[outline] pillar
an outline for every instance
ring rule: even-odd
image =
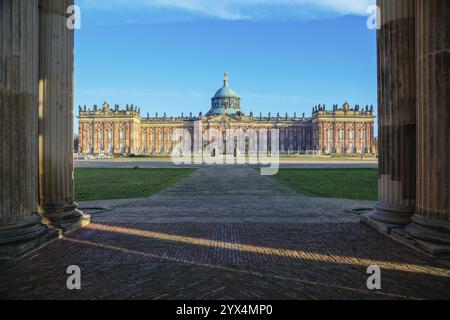
[[[418,0],[416,9],[417,15],[417,54],[417,120],[417,198],[415,214],[412,218],[413,222],[406,229],[410,235],[417,239],[426,241],[428,243],[420,243],[428,252],[439,255],[443,254],[450,255],[450,18],[450,2],[446,0]]]
[[[73,132],[74,110],[73,79],[74,57],[74,31],[67,28],[67,8],[73,4],[73,0],[40,0],[39,54],[40,58],[39,63],[39,211],[47,224],[68,231],[81,226],[89,221],[88,217],[82,214],[74,200],[73,163]]]
[[[0,260],[9,259],[14,259],[40,246],[46,241],[58,235],[41,223],[41,219],[37,213],[37,131],[38,109],[38,0],[1,0],[0,6],[0,151]]]
[[[415,0],[378,0],[378,4],[381,10],[381,29],[377,31],[378,54],[378,99],[379,109],[378,113],[379,121],[379,197],[375,210],[368,216],[363,216],[362,220],[376,228],[388,233],[397,226],[403,226],[409,223],[415,207],[415,147],[416,123],[415,106],[416,102],[415,79]],[[368,142],[370,133],[366,124],[365,128],[366,133],[365,146],[369,148]]]

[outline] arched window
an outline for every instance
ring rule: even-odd
[[[103,129],[102,126],[99,130],[99,148],[101,152],[104,150],[104,136]]]
[[[91,149],[92,147],[92,139],[91,130],[88,130],[88,134],[87,137],[88,141],[88,145],[89,153],[92,153]]]
[[[147,149],[147,130],[145,129],[143,129],[142,134],[142,146],[144,153]]]
[[[123,142],[124,140],[124,129],[122,126],[120,129],[120,135],[119,133],[120,141]]]
[[[285,151],[285,130],[281,129],[283,130],[280,130],[280,151]]]

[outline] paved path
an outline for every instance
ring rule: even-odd
[[[96,221],[109,222],[133,222],[137,221],[159,223],[177,222],[242,223],[246,222],[253,223],[260,222],[275,223],[282,222],[286,223],[331,222],[358,222],[358,217],[353,214],[344,212],[344,210],[361,207],[372,207],[374,202],[336,199],[310,198],[302,196],[295,192],[287,189],[272,179],[260,176],[257,170],[247,167],[229,167],[202,167],[187,178],[167,190],[147,199],[108,201],[93,201],[82,203],[83,207],[106,207],[113,208],[114,212],[96,215]]]
[[[91,225],[34,253],[0,276],[0,297],[31,299],[35,298],[178,299],[359,299],[450,298],[450,270],[422,254],[395,242],[357,222],[357,217],[343,210],[373,204],[368,202],[307,198],[290,191],[269,178],[260,176],[255,169],[242,167],[205,167],[167,190],[147,199],[107,202],[113,211],[95,214]],[[66,267],[74,264],[80,266],[82,271],[82,291],[70,291],[66,289]],[[366,288],[367,266],[378,264],[382,269],[382,290],[374,292]],[[84,205],[104,205],[103,201]]]

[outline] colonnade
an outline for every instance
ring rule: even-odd
[[[0,259],[13,259],[26,253],[57,237],[62,233],[70,231],[89,222],[89,217],[78,210],[74,199],[73,178],[73,101],[74,31],[67,27],[68,8],[73,4],[73,0],[1,0],[0,5],[0,105],[0,136],[1,146],[0,165],[1,177],[0,200]]]

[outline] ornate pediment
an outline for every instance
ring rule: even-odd
[[[242,122],[242,117],[234,115],[222,114],[223,115],[213,116],[209,117],[206,121],[210,123],[235,123]]]

